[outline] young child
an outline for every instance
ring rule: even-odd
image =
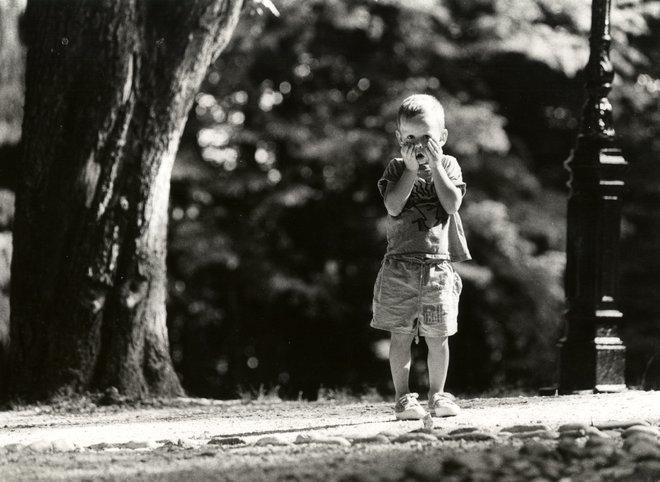
[[[411,345],[420,335],[424,337],[428,347],[429,392],[428,407],[433,416],[453,416],[461,412],[452,396],[444,391],[449,359],[448,337],[456,333],[459,296],[463,285],[451,263],[471,259],[458,212],[466,189],[461,170],[455,158],[444,154],[442,149],[448,137],[442,104],[432,96],[416,94],[405,99],[399,109],[396,136],[401,148],[402,157],[391,160],[378,184],[387,212],[387,249],[374,288],[372,327],[392,332],[389,359],[396,395],[395,415],[397,419],[422,419],[427,413],[417,400],[418,395],[409,390],[409,375],[411,364]]]

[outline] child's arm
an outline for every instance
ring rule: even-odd
[[[406,167],[400,177],[396,182],[388,181],[384,196],[384,203],[388,213],[392,216],[398,216],[403,209],[409,197],[417,177],[417,173],[419,165],[415,158],[413,146],[405,145],[402,148],[402,155]]]
[[[441,161],[443,156],[442,149],[439,143],[433,139],[430,139],[427,149],[429,153],[429,163],[436,192],[443,207],[448,214],[454,214],[459,211],[462,201],[463,193],[452,181],[446,171]]]

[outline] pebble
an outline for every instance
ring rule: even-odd
[[[136,450],[141,449],[154,449],[159,447],[159,444],[153,441],[129,441],[129,442],[117,444],[114,444],[114,447],[122,449]]]
[[[656,444],[650,441],[640,438],[630,444],[626,447],[624,446],[627,450],[630,456],[632,456],[635,460],[646,459],[660,459],[660,447]]]
[[[452,440],[480,441],[486,441],[495,440],[497,437],[493,434],[488,432],[480,431],[471,431],[473,432],[460,433],[448,436],[448,438]]]
[[[25,445],[18,443],[14,443],[6,445],[3,447],[7,452],[11,453],[14,453],[19,452],[25,448]]]
[[[350,446],[351,444],[346,438],[339,436],[324,436],[304,434],[299,434],[294,442],[297,444],[305,444],[314,443],[330,445]]]
[[[257,440],[254,444],[256,446],[265,446],[269,445],[280,446],[286,446],[291,444],[278,437],[272,436],[266,436]]]
[[[520,448],[520,453],[524,455],[529,455],[537,457],[545,457],[554,452],[554,449],[545,444],[538,442],[531,442],[527,443]]]
[[[580,438],[586,436],[586,431],[581,429],[577,429],[579,430],[566,430],[562,432],[559,432],[559,434],[560,438],[564,438],[571,439]]]
[[[637,434],[645,434],[656,437],[660,437],[660,431],[658,428],[646,425],[633,425],[623,431],[622,435],[625,439],[632,435]]]
[[[44,453],[45,452],[50,452],[52,449],[52,443],[48,441],[43,440],[39,440],[32,443],[27,446],[28,449],[34,452]]]
[[[391,442],[389,438],[382,434],[376,434],[378,435],[356,438],[352,439],[352,443],[355,445],[358,444],[390,444]]]
[[[456,435],[474,432],[478,431],[480,430],[476,427],[462,427],[453,430],[449,432],[449,435]]]
[[[658,445],[660,443],[656,437],[652,435],[644,433],[636,433],[630,435],[624,439],[624,443],[623,444],[624,448],[630,447],[639,441],[644,441],[654,445]]]
[[[565,438],[559,440],[557,447],[557,452],[561,454],[563,457],[568,459],[573,458],[582,458],[585,454],[585,449],[578,444],[571,438]]]
[[[76,450],[77,446],[73,443],[67,440],[63,439],[59,439],[52,442],[52,450],[55,452],[68,452]]]
[[[586,448],[587,447],[613,446],[616,444],[615,440],[608,436],[604,437],[595,435],[590,435],[585,443]]]
[[[423,428],[426,430],[431,431],[434,427],[434,422],[432,417],[430,413],[428,413],[424,416],[423,421]]]
[[[438,438],[435,436],[427,433],[419,432],[408,432],[398,436],[391,441],[394,443],[419,442],[437,442]]]
[[[644,425],[649,426],[648,422],[641,420],[635,420],[619,421],[608,421],[599,423],[595,425],[598,429],[603,430],[625,429],[637,425]]]
[[[617,452],[615,444],[603,444],[601,445],[585,445],[585,448],[592,457],[602,457],[608,459],[614,455]]]
[[[383,431],[378,434],[379,435],[381,435],[391,440],[395,438],[399,435],[397,432],[391,431]]]
[[[210,440],[207,443],[211,445],[228,445],[233,446],[246,444],[245,440],[239,437],[215,437]]]
[[[100,442],[102,443],[93,444],[87,447],[90,449],[93,450],[105,450],[113,447],[113,445],[105,442]]]
[[[591,437],[612,438],[608,434],[602,431],[598,428],[594,426],[588,426],[585,432],[587,436]]]
[[[524,439],[537,438],[542,439],[551,440],[559,438],[559,434],[557,432],[546,430],[534,430],[536,431],[522,432],[515,432],[510,434],[512,438],[520,439]]]
[[[191,449],[196,447],[197,445],[191,441],[187,439],[178,439],[176,443],[177,446],[184,449]]]
[[[539,424],[534,424],[532,425],[515,425],[508,427],[506,427],[500,430],[502,432],[506,432],[514,434],[518,433],[522,433],[542,431],[550,431],[549,427],[545,425]]]
[[[581,423],[569,423],[561,425],[558,429],[558,432],[563,433],[572,433],[581,432],[583,436],[589,427],[587,424]]]

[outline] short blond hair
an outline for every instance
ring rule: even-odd
[[[445,129],[445,117],[444,110],[441,103],[433,96],[425,94],[415,94],[407,97],[402,103],[398,110],[397,125],[399,128],[403,119],[411,119],[417,116],[425,114],[436,117],[439,123],[440,129]]]

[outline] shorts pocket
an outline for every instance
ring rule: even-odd
[[[380,302],[382,289],[383,272],[385,265],[384,261],[379,270],[374,284],[373,297],[374,301]]]
[[[459,307],[459,301],[462,290],[462,281],[457,272],[456,273],[452,266],[452,275],[450,280],[449,289],[443,304],[443,322],[449,335],[454,335],[457,331],[457,326]]]

